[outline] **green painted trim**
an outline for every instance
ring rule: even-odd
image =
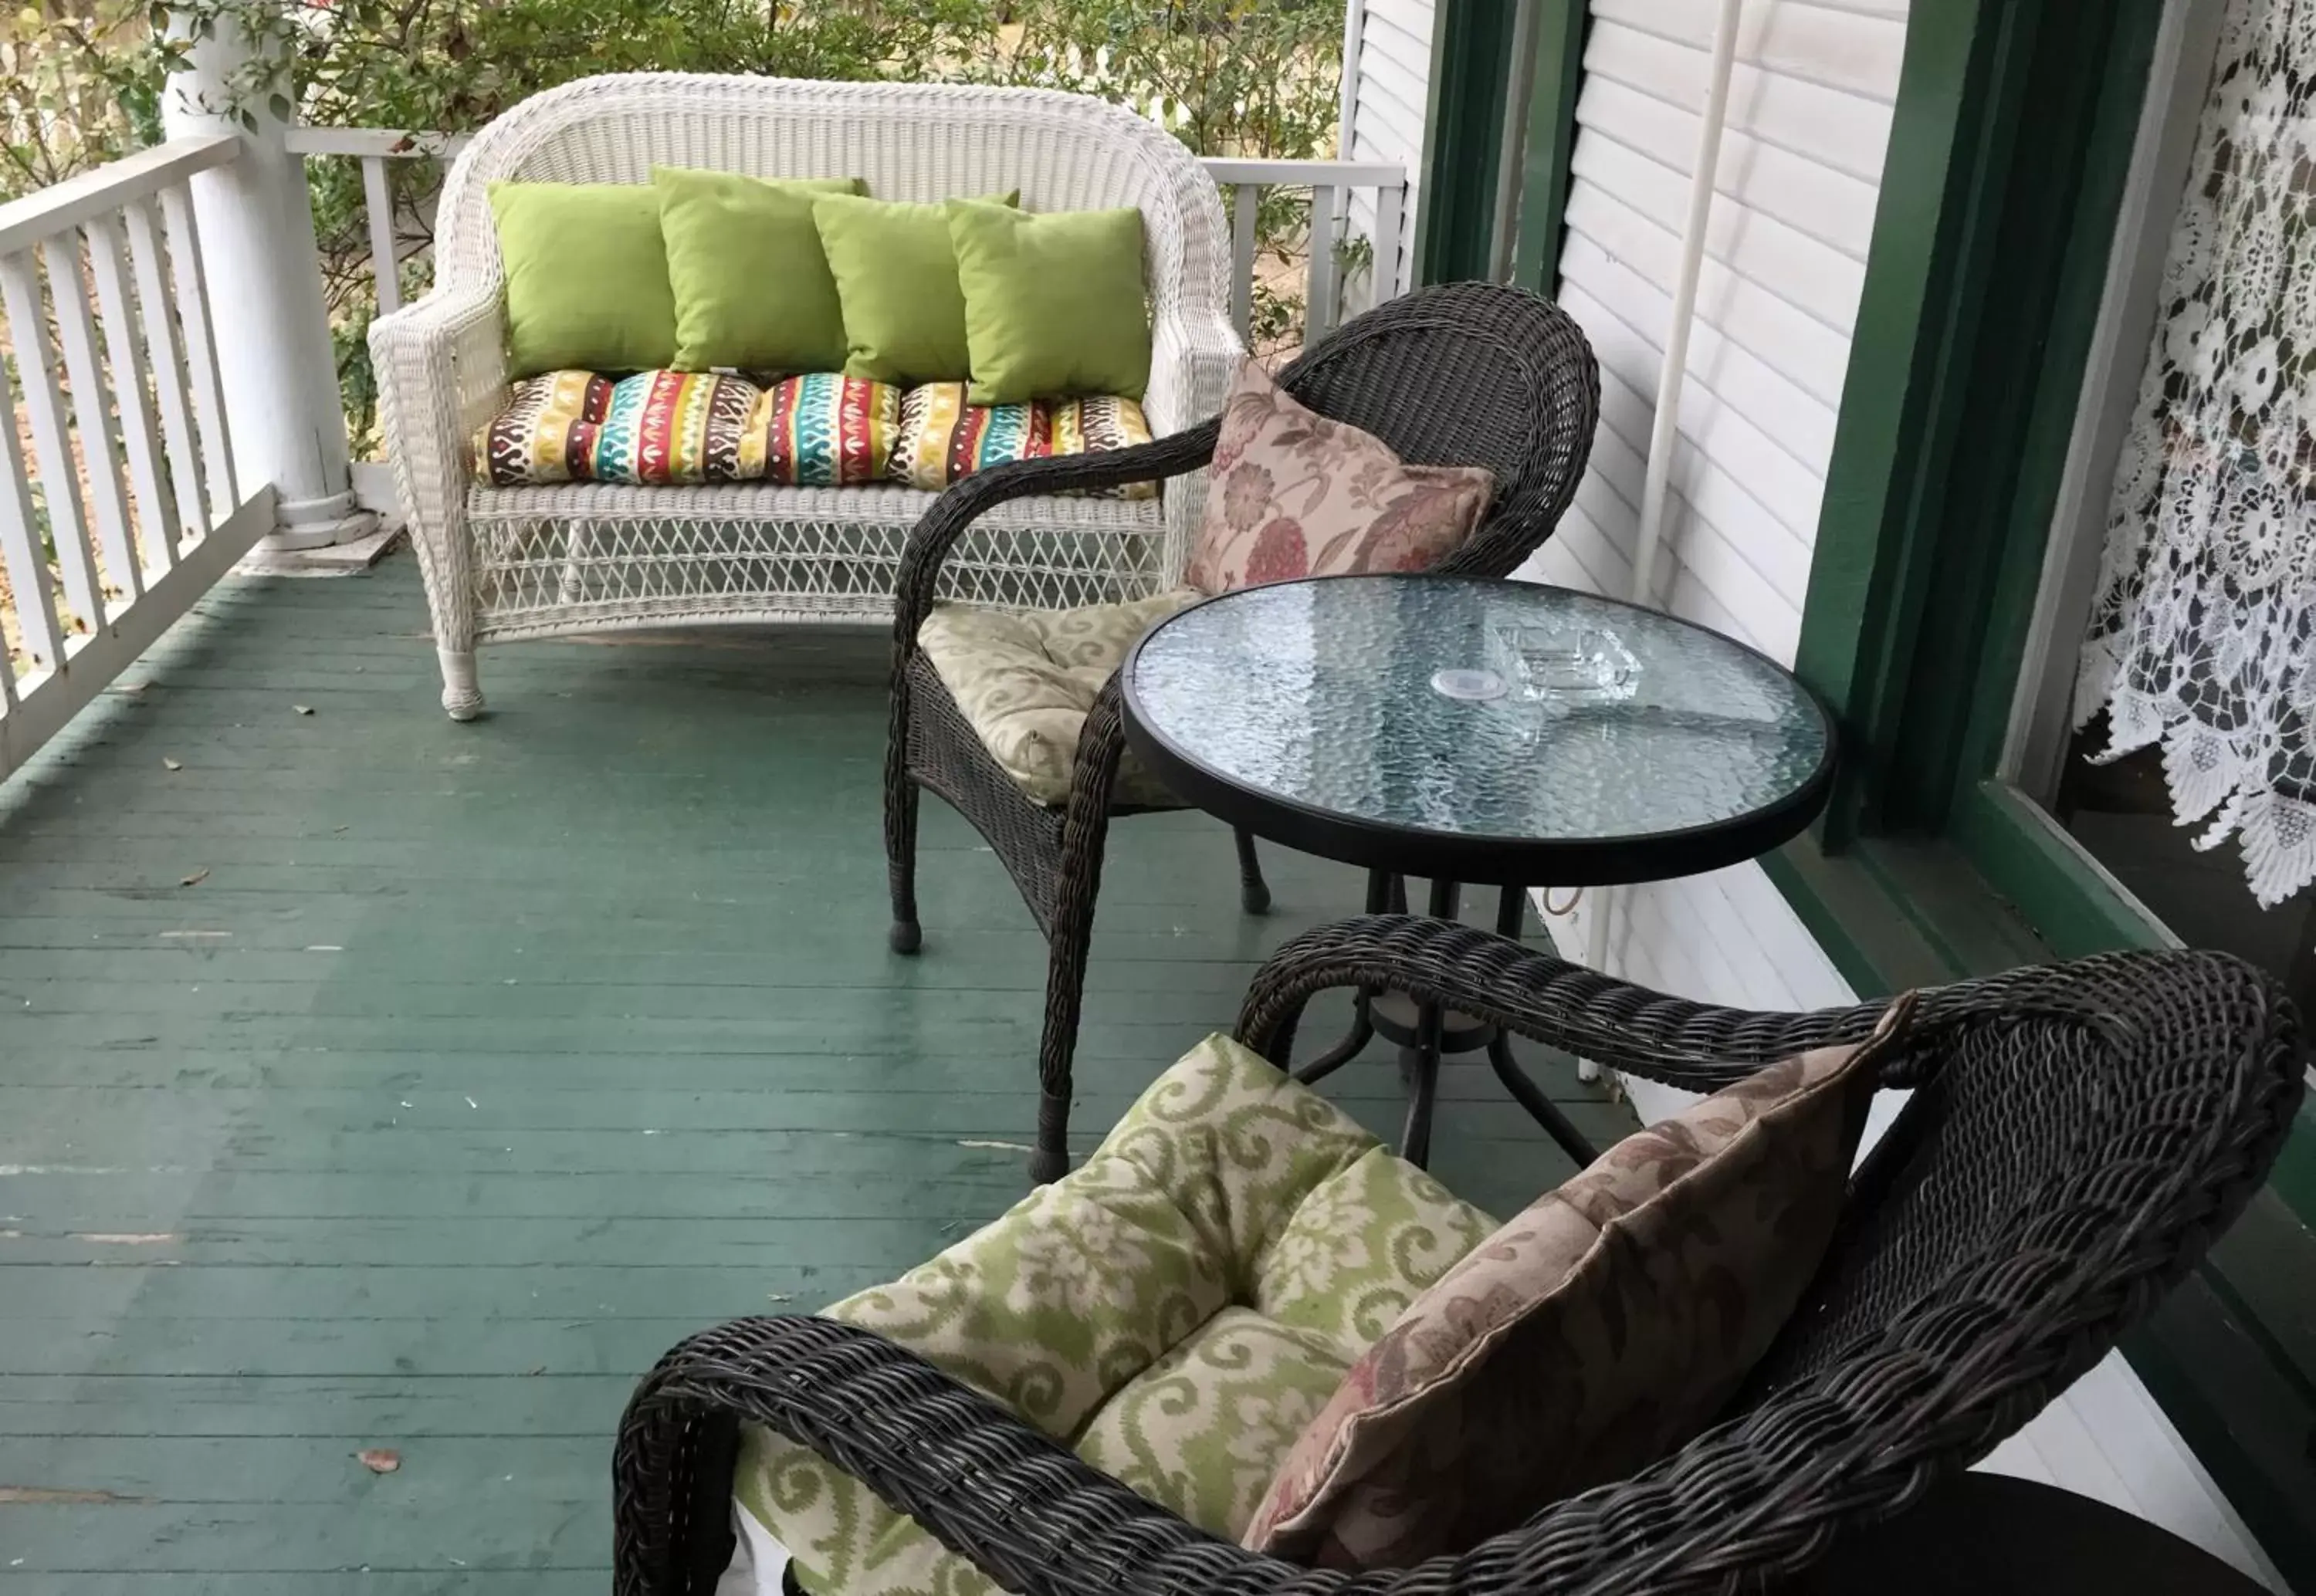
[[[2071,958],[2116,948],[2175,946],[2178,943],[2135,898],[2080,851],[2046,812],[2010,785],[1991,780],[1973,784],[1956,799],[1946,835],[2056,956]]]
[[[1795,668],[1836,708],[1843,724],[1845,770],[1824,823],[1766,863],[1769,874],[1851,985],[1866,994],[2117,947],[2167,944],[2164,930],[2017,791],[1994,779],[2095,330],[2163,0],[1957,0],[1914,13]],[[2253,1210],[2127,1344],[2133,1362],[2274,1560],[2299,1587],[2316,1589],[2316,1299],[2299,1290],[2316,1249],[2296,1197],[2316,1166],[2303,1129]]]
[[[2031,609],[2075,413],[2146,85],[2146,64],[2161,16],[2161,0],[2112,0],[2101,7],[2049,4],[2007,85],[2018,122],[2001,172],[1986,190],[1988,264],[1951,428],[1952,457],[1939,483],[1939,518],[1917,613],[1922,617],[1905,670],[1875,811],[1884,828],[1935,830],[1946,825],[1961,776],[1991,770],[2001,731],[1980,771],[1967,734],[1983,704],[2005,724],[2026,617]],[[2009,632],[1998,629],[1998,605],[2009,603]],[[1988,674],[1994,656],[2004,658],[1999,678]]]
[[[1488,276],[1517,15],[1516,7],[1501,0],[1440,0],[1435,17],[1414,240],[1414,278],[1419,285]]]
[[[1583,75],[1583,58],[1591,11],[1585,0],[1539,0],[1534,63],[1523,148],[1519,222],[1513,257],[1513,281],[1548,297],[1556,287],[1573,150],[1578,132],[1576,113]]]
[[[1853,989],[1867,997],[1965,979],[1972,975],[2046,960],[2050,953],[1954,847],[1945,842],[1870,838],[1837,856],[1826,854],[1814,838],[1804,837],[1761,860],[1765,870]]]
[[[1861,998],[1875,998],[1946,979],[1944,957],[1915,925],[1902,905],[1893,902],[1880,881],[1864,869],[1853,853],[1835,857],[1824,853],[1814,837],[1805,836],[1759,859],[1764,871],[1850,989]],[[1940,972],[1930,981],[1920,979],[1931,971]]]
[[[2064,464],[2162,11],[2162,0],[2121,0],[2092,8],[2056,0],[1977,1],[1911,22],[1893,140],[1797,651],[1798,671],[1839,707],[1845,732],[1845,768],[1820,834],[1836,850],[1862,835],[1941,832],[1957,799],[1994,767]]]
[[[1820,833],[1837,850],[1856,836],[1874,775],[1886,766],[1920,610],[1936,514],[1935,489],[1949,451],[1961,358],[1976,312],[1975,273],[1965,269],[1989,230],[1977,220],[1998,168],[1988,170],[1990,86],[1999,63],[2018,53],[2014,36],[2038,7],[1984,0],[1922,7],[1910,18],[1900,87],[1805,602],[1795,669],[1834,707],[1843,724],[1844,768]]]
[[[1948,778],[1957,804],[1997,772],[2012,719],[2025,642],[2040,594],[2044,562],[2070,459],[2089,362],[2105,306],[2116,235],[2128,189],[2138,133],[2146,107],[2163,10],[2161,0],[2123,0],[2116,6],[2105,74],[2090,103],[2074,203],[2051,212],[2061,228],[2051,299],[2013,371],[2033,401],[2015,435],[2016,474],[1996,496],[1981,497],[1986,520],[1999,528],[1986,600],[1975,607],[1986,617],[1973,691],[1967,697]],[[1982,865],[1999,882],[2009,883],[1995,862]]]

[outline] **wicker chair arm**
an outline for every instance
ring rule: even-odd
[[[616,1596],[708,1596],[731,1551],[728,1498],[737,1424],[764,1424],[856,1477],[1005,1589],[1027,1596],[1482,1596],[1510,1590],[1661,1592],[1721,1590],[1737,1570],[1797,1569],[1821,1556],[1833,1530],[1867,1507],[1899,1506],[1953,1467],[1955,1445],[1973,1456],[2022,1417],[1984,1392],[1960,1413],[1946,1411],[1933,1355],[1896,1347],[1860,1366],[1859,1377],[1797,1393],[1715,1430],[1639,1476],[1572,1498],[1460,1556],[1356,1576],[1288,1564],[1216,1538],[1088,1464],[1057,1441],[904,1348],[861,1327],[807,1316],[738,1319],[679,1344],[640,1383],[622,1419],[616,1456]]]
[[[1072,492],[1098,492],[1178,476],[1200,468],[1212,458],[1218,426],[1212,421],[1140,446],[1098,454],[1029,459],[997,466],[963,479],[946,489],[913,530],[903,551],[895,592],[895,679],[913,653],[917,632],[936,599],[943,566],[951,549],[979,516],[1005,502],[1028,496]]]
[[[501,288],[494,282],[441,287],[373,323],[367,336],[377,383],[379,414],[396,485],[420,558],[427,566],[429,599],[454,613],[437,616],[439,626],[451,635],[463,635],[471,627],[472,587],[465,528],[468,450],[471,439],[503,402],[506,382]]]
[[[1142,403],[1152,431],[1162,438],[1185,431],[1199,422],[1220,415],[1230,385],[1247,352],[1226,313],[1218,306],[1187,306],[1154,321],[1151,379]],[[1183,568],[1203,515],[1209,484],[1205,475],[1193,474],[1168,488],[1162,509],[1166,532],[1164,563],[1166,578],[1175,580]]]
[[[1150,428],[1160,437],[1171,436],[1220,412],[1230,381],[1247,352],[1226,313],[1217,306],[1185,307],[1154,321],[1151,381],[1142,402]]]
[[[1319,992],[1339,988],[1393,990],[1484,1019],[1544,1043],[1688,1091],[1713,1092],[1799,1050],[1866,1038],[1884,1012],[1879,1003],[1805,1015],[1737,1011],[1691,1002],[1624,982],[1477,928],[1418,917],[1375,914],[1308,930],[1281,947],[1258,972],[1242,1006],[1236,1033],[1246,1044],[1283,1066],[1305,1003]],[[1940,1017],[1936,993],[1929,993],[1915,1016],[1915,1033]]]
[[[1084,1462],[1063,1445],[908,1350],[860,1327],[814,1317],[738,1319],[680,1343],[640,1383],[623,1417],[615,1455],[617,1596],[705,1595],[729,1548],[723,1503],[732,1424],[762,1423],[852,1475],[1010,1591],[1027,1596],[1078,1596],[1103,1587],[1178,1593],[1338,1589],[1345,1581],[1254,1555],[1209,1536]]]

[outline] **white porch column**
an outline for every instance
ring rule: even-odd
[[[309,548],[359,539],[376,530],[378,517],[356,505],[350,484],[348,451],[302,160],[286,150],[283,122],[268,109],[268,93],[249,90],[261,53],[281,43],[252,38],[227,14],[217,16],[213,36],[192,43],[186,69],[172,77],[164,102],[165,127],[171,137],[226,132],[242,138],[241,158],[191,179],[236,474],[245,486],[271,482],[277,490],[276,526],[268,544],[277,549]],[[254,131],[234,112],[246,110],[256,120]],[[236,82],[249,103],[233,104]]]

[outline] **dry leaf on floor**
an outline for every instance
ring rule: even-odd
[[[196,886],[208,878],[210,873],[209,867],[204,867],[181,879],[181,885],[186,887]]]
[[[171,758],[165,757],[162,762],[165,769],[172,772],[182,770],[183,767],[180,761]]]
[[[315,712],[312,706],[305,705],[293,705],[293,708],[296,714],[302,716],[311,716]]]
[[[386,1449],[368,1449],[356,1453],[357,1459],[370,1471],[379,1474],[388,1474],[397,1471],[402,1464],[398,1452]]]

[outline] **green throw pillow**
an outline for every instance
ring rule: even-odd
[[[998,405],[1071,395],[1115,395],[1139,400],[1147,387],[1152,342],[1143,275],[1143,230],[1140,212],[1133,208],[1031,215],[970,200],[957,200],[946,208],[964,300],[972,380],[967,401],[974,405]]]
[[[643,184],[574,184],[498,181],[487,185],[506,277],[509,375],[514,378],[562,368],[615,373],[664,368],[674,351],[675,320],[655,191]]]
[[[865,192],[860,179],[763,180],[724,173],[655,166],[653,173],[674,310],[674,368],[690,371],[724,368],[766,374],[833,373],[844,364],[846,346],[842,308],[812,213],[815,198]]]
[[[942,205],[823,197],[812,208],[841,301],[847,349],[844,369],[848,376],[906,386],[966,379],[970,368],[966,333],[966,312],[947,216]],[[1017,191],[975,202],[1003,212],[1019,203]]]

